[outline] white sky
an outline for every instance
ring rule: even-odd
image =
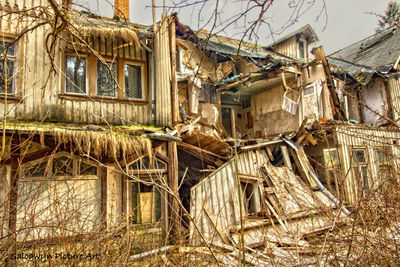
[[[317,22],[316,18],[322,9],[323,0],[275,0],[270,8],[264,17],[265,21],[268,22],[271,28],[276,33],[273,38],[277,39],[299,28],[308,23],[314,28],[320,40],[319,45],[323,45],[326,53],[328,54],[345,47],[357,41],[374,34],[378,19],[375,15],[369,14],[369,12],[383,14],[389,0],[325,0],[326,4],[327,16],[324,13]],[[212,23],[206,23],[210,18],[213,19],[212,13],[217,2],[216,0],[209,0],[202,10],[200,5],[186,7],[179,10],[169,10],[169,14],[173,11],[177,11],[180,21],[195,30],[203,27],[210,30]],[[151,0],[130,0],[130,8],[131,22],[148,25],[152,24]],[[221,0],[219,3],[219,18],[218,25],[226,25],[227,20],[242,13],[249,1],[241,0]],[[90,10],[94,13],[112,17],[113,13],[112,6],[114,0],[77,0],[90,8]],[[290,3],[304,1],[302,11],[306,9],[308,3],[315,1],[314,5],[289,27],[282,31],[282,28],[288,20],[293,11],[290,7]],[[240,39],[242,38],[244,21],[238,20],[237,23],[233,24],[222,33],[217,33]],[[272,43],[271,32],[267,26],[267,24],[263,24],[257,32],[259,38],[258,43],[265,45]],[[255,11],[249,14],[248,20],[257,19],[259,12]],[[165,0],[166,4],[174,2],[176,3],[183,2],[182,0]],[[156,5],[162,6],[163,0],[156,0]],[[186,0],[187,3],[199,2],[199,0]],[[156,12],[159,18],[162,9],[158,8]],[[199,9],[201,9],[201,13],[199,17]]]

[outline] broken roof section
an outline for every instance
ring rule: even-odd
[[[400,54],[400,31],[396,25],[374,35],[359,41],[328,56],[329,64],[336,66],[332,69],[337,73],[348,72],[352,78],[364,85],[368,83],[374,74],[385,75],[389,73],[395,66],[398,61]]]

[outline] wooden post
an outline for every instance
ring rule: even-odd
[[[281,145],[280,147],[281,151],[284,161],[284,165],[289,168],[289,169],[293,171],[293,167],[291,163],[289,155],[287,146],[285,145]]]
[[[321,61],[323,66],[327,81],[328,88],[330,92],[334,107],[334,116],[335,118],[340,120],[345,118],[345,116],[340,106],[340,102],[335,90],[335,86],[333,80],[330,70],[329,65],[327,60],[323,49],[322,46],[314,48],[311,52],[315,55],[314,56],[317,61]]]
[[[168,170],[168,185],[172,192],[176,197],[179,197],[178,186],[178,161],[177,146],[176,142],[168,142],[168,155],[169,159]],[[168,197],[169,205],[169,224],[172,236],[172,240],[169,241],[175,241],[179,236],[180,223],[179,210],[179,205],[178,201],[171,193]]]
[[[175,25],[175,21],[176,20],[172,19],[169,22],[168,31],[169,29],[169,45],[170,49],[171,69],[171,95],[172,117],[172,122],[173,124],[177,123],[179,109],[178,98],[178,87],[176,77],[176,48]]]
[[[107,226],[107,167],[103,166],[101,168],[101,224],[102,228],[106,228]]]
[[[12,150],[11,159],[11,176],[9,198],[9,223],[8,227],[9,233],[8,245],[12,248],[11,251],[12,254],[17,254],[17,249],[16,245],[17,239],[16,235],[17,229],[17,225],[18,189],[20,166],[20,137],[16,132],[12,137],[11,152]],[[6,258],[6,266],[17,266],[16,259]]]

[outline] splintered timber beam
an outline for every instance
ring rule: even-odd
[[[170,239],[173,243],[179,236],[180,221],[179,216],[179,205],[178,201],[175,197],[179,197],[178,186],[178,163],[177,142],[168,142],[168,155],[169,159],[168,168],[168,185],[173,194],[168,194],[169,211],[168,209],[169,217],[169,222],[168,224],[171,230],[172,236],[170,236]]]

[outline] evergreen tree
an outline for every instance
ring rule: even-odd
[[[400,6],[399,2],[395,1],[390,1],[384,15],[379,15],[380,18],[378,22],[378,26],[379,26],[376,30],[376,32],[380,32],[386,28],[398,24],[400,21]]]

